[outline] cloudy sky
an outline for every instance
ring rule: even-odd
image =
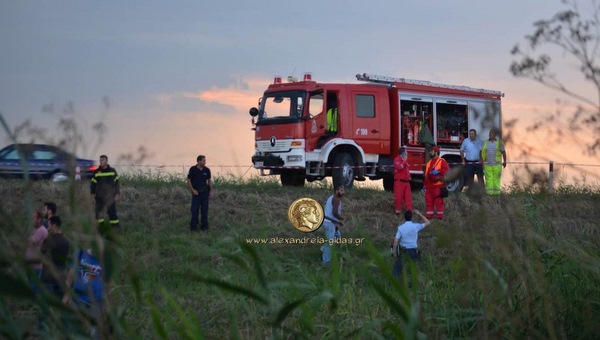
[[[565,6],[558,0],[535,0],[475,1],[471,0],[315,1],[156,1],[19,1],[1,0],[0,5],[0,112],[12,128],[28,119],[51,135],[58,133],[57,125],[60,117],[73,116],[86,134],[86,147],[78,150],[79,155],[96,159],[99,153],[109,154],[109,158],[136,151],[142,145],[151,155],[144,164],[161,164],[182,168],[193,164],[197,154],[206,154],[209,166],[236,174],[243,173],[249,168],[254,145],[248,112],[275,75],[300,75],[310,71],[316,81],[355,82],[354,75],[362,72],[498,90],[506,94],[503,103],[504,119],[521,118],[523,127],[530,118],[555,109],[557,94],[526,79],[516,79],[509,72],[511,48],[533,30],[533,21],[549,18]],[[100,120],[107,128],[100,146],[90,126]],[[10,142],[2,130],[0,140],[4,146]],[[532,138],[532,145],[541,142]]]

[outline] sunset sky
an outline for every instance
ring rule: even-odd
[[[575,163],[599,163],[582,157],[578,146],[567,143],[549,148],[542,138],[523,134],[523,128],[536,116],[556,110],[558,94],[529,80],[514,78],[509,72],[511,48],[533,30],[534,21],[548,18],[565,7],[560,0],[510,0],[494,2],[465,0],[355,1],[164,1],[148,0],[131,2],[113,1],[91,2],[69,1],[3,1],[0,5],[0,112],[12,128],[28,119],[51,135],[57,134],[58,119],[73,104],[73,117],[88,130],[87,147],[78,150],[78,155],[96,159],[101,152],[112,159],[143,146],[152,154],[144,163],[182,169],[194,164],[197,154],[206,154],[209,167],[219,171],[242,175],[250,168],[254,144],[248,112],[275,75],[288,76],[312,72],[313,80],[329,82],[356,82],[354,74],[369,73],[504,91],[503,108],[504,121],[519,117],[518,138],[538,147],[538,153],[527,159],[518,159],[508,146],[509,161],[541,161],[552,157],[548,151]],[[571,76],[566,79],[583,93],[594,93],[579,77],[575,64],[564,62],[562,66]],[[108,129],[100,146],[95,148],[91,125],[103,121]],[[0,134],[1,145],[10,144],[3,130]],[[591,172],[599,172],[597,168],[586,168]]]

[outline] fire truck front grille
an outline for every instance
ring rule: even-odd
[[[266,141],[257,141],[257,146],[259,151],[264,152],[285,152],[290,150],[291,146],[291,142],[286,140],[278,140],[276,141],[274,147],[269,140]]]

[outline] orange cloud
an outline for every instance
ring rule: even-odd
[[[223,174],[232,173],[240,176],[251,167],[250,159],[254,152],[254,135],[248,110],[252,106],[256,106],[258,99],[269,84],[270,80],[258,78],[238,78],[237,82],[226,87],[220,87],[214,86],[209,89],[196,92],[166,93],[156,94],[155,98],[164,111],[158,123],[153,127],[146,125],[137,133],[131,133],[142,136],[145,145],[156,154],[158,159],[167,164],[194,164],[196,155],[201,153],[207,155],[208,167],[212,166],[217,174]],[[210,105],[202,105],[200,109],[182,109],[173,104],[182,99],[194,99]],[[219,107],[234,107],[234,114],[224,114],[215,110]],[[160,134],[160,138],[150,138],[153,134],[149,129],[155,130]]]

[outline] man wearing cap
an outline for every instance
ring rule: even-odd
[[[444,215],[444,202],[441,193],[441,189],[446,185],[443,181],[444,177],[449,170],[449,166],[445,159],[439,157],[440,153],[440,149],[437,145],[432,147],[430,153],[431,159],[427,162],[424,177],[426,212],[426,217],[429,219],[434,217],[434,207],[436,211],[435,217],[438,219],[443,219]]]
[[[410,183],[410,174],[407,160],[407,153],[405,147],[400,147],[398,151],[398,155],[394,160],[394,186],[393,190],[395,202],[395,215],[400,215],[402,206],[404,204],[407,210],[413,210]]]

